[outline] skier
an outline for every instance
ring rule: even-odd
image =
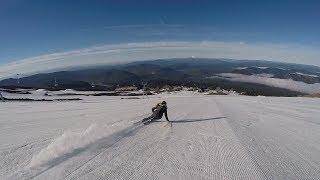
[[[168,118],[167,111],[167,105],[166,101],[162,101],[164,102],[159,103],[154,107],[152,109],[152,115],[148,117],[143,119],[141,123],[148,124],[153,121],[156,120],[161,119],[163,115],[164,114],[167,121],[168,122],[170,122]]]

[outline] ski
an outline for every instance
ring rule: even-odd
[[[168,127],[166,126],[172,127],[172,122],[167,122],[162,126],[164,127]]]

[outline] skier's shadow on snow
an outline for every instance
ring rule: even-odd
[[[193,119],[188,119],[173,121],[170,122],[174,123],[191,123],[195,122],[210,121],[219,119],[223,119],[227,117],[213,117],[211,118],[207,118]]]

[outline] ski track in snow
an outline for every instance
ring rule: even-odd
[[[320,103],[319,99],[303,98],[283,98],[267,97],[223,96],[177,95],[162,95],[145,99],[130,99],[124,100],[119,97],[86,97],[84,101],[74,102],[0,103],[0,179],[320,179]],[[146,125],[132,124],[150,113],[151,107],[156,103],[163,100],[168,101],[168,117],[173,121],[172,126],[165,126],[166,121],[160,120]]]

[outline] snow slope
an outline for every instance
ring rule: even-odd
[[[263,97],[229,96],[207,96],[196,94],[185,93],[183,94],[163,94],[158,96],[141,99],[121,99],[121,97],[84,97],[84,101],[70,102],[28,102],[0,103],[0,179],[320,179],[320,100],[308,98],[285,98]],[[152,123],[146,126],[132,124],[149,113],[153,104],[166,99],[169,107],[169,117],[173,122],[171,128],[163,120]]]

